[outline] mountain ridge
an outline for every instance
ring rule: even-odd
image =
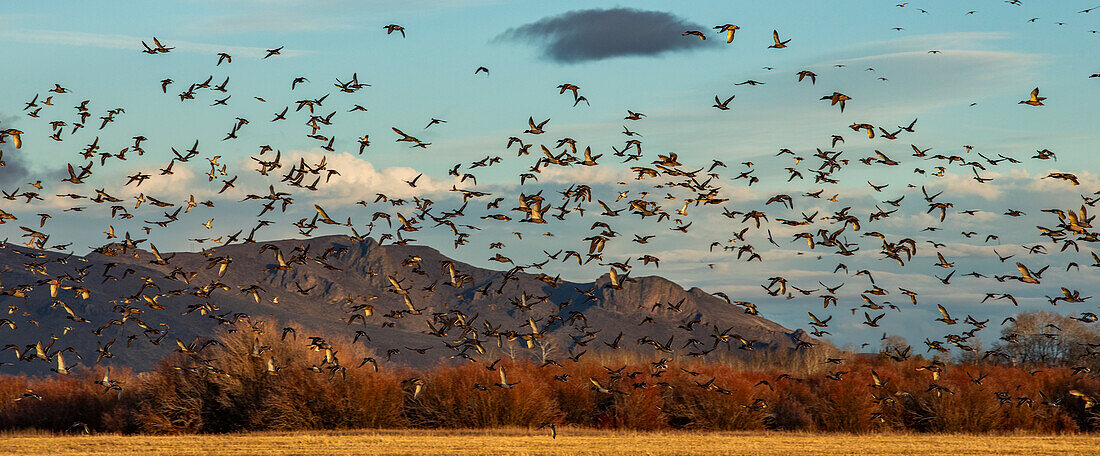
[[[11,269],[1,275],[0,305],[14,306],[8,316],[19,329],[3,330],[3,343],[17,350],[56,338],[53,348],[72,347],[87,360],[93,349],[114,339],[116,355],[110,362],[144,370],[176,348],[175,342],[210,337],[220,325],[268,320],[300,329],[294,333],[348,334],[361,330],[370,340],[360,339],[376,358],[421,368],[447,360],[503,351],[512,345],[532,353],[547,347],[558,357],[564,356],[565,348],[591,344],[592,350],[648,351],[651,344],[665,355],[703,356],[709,349],[742,354],[742,349],[791,349],[811,340],[802,330],[792,331],[697,288],[686,289],[660,276],[631,277],[625,273],[604,274],[592,282],[568,282],[542,273],[540,264],[495,271],[454,260],[429,246],[382,244],[373,239],[336,236],[219,246],[200,252],[156,252],[122,244],[108,244],[83,257],[42,251],[7,244],[0,251],[0,261]],[[43,371],[47,363],[5,363],[0,373]],[[66,326],[61,335],[49,330]],[[413,349],[431,347],[422,354]]]

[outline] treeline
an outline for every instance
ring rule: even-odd
[[[898,361],[887,357],[848,356],[843,362],[826,358],[810,363],[802,356],[803,368],[747,368],[706,361],[618,360],[563,360],[561,366],[510,360],[442,366],[425,371],[375,368],[347,341],[322,348],[268,334],[257,336],[241,330],[193,354],[173,354],[153,371],[139,374],[115,369],[104,383],[104,367],[78,369],[71,374],[37,378],[18,376],[0,376],[0,430],[24,429],[135,433],[209,433],[245,431],[368,428],[480,428],[506,426],[536,427],[545,422],[563,426],[628,429],[789,430],[863,433],[890,430],[929,432],[1071,432],[1095,430],[1100,423],[1100,407],[1094,407],[1092,398],[1100,398],[1100,379],[1068,367],[1016,367],[987,364],[947,364],[918,357]],[[499,369],[504,369],[509,388],[502,387]]]

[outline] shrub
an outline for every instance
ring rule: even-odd
[[[649,430],[676,428],[734,431],[768,429],[862,433],[880,430],[931,432],[989,432],[1016,431],[1061,432],[1093,431],[1100,427],[1100,381],[1088,374],[1057,366],[1007,366],[979,363],[943,363],[917,357],[901,362],[851,356],[841,364],[828,363],[822,354],[788,352],[766,356],[783,367],[773,367],[724,354],[715,360],[657,361],[638,354],[604,354],[560,365],[504,359],[490,369],[483,363],[443,365],[424,371],[359,364],[370,353],[340,336],[313,345],[281,337],[271,322],[254,322],[231,327],[196,355],[174,354],[162,360],[152,371],[138,375],[119,369],[110,374],[123,391],[109,390],[95,382],[103,377],[104,367],[79,367],[71,375],[46,377],[0,376],[0,429],[89,430],[95,432],[179,433],[396,427],[447,428],[535,427],[545,422],[583,427]],[[425,388],[415,400],[402,379],[423,378]],[[507,373],[510,388],[498,387],[500,368]],[[611,393],[597,391],[590,379],[610,389]],[[21,399],[31,389],[43,399]],[[873,386],[872,371],[882,384]]]

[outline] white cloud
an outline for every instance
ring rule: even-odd
[[[328,15],[304,14],[294,14],[286,12],[265,11],[228,15],[211,18],[192,27],[196,32],[233,33],[243,33],[268,31],[297,32],[327,31],[352,28],[350,21],[344,17]]]
[[[920,51],[950,49],[972,49],[988,47],[983,44],[987,41],[1006,39],[1012,36],[1007,32],[955,32],[953,33],[929,34],[906,36],[889,40],[876,41],[865,44],[860,48],[867,49],[920,50]]]
[[[994,173],[984,172],[980,175],[984,178],[991,178],[995,180],[986,183],[982,183],[978,181],[971,176],[955,173],[947,174],[938,181],[943,185],[946,194],[956,197],[956,195],[975,195],[987,200],[995,200],[1000,198],[1003,194],[1003,186],[998,182],[998,178],[1002,176],[1000,173]]]
[[[141,42],[144,41],[152,47],[152,37],[136,37],[127,35],[45,30],[19,29],[0,30],[0,40],[30,43],[40,43],[73,46],[85,46],[115,49],[125,49],[139,51],[143,49]],[[173,51],[186,52],[214,53],[225,52],[235,57],[263,58],[267,53],[265,48],[203,43],[175,40],[164,35],[157,38],[167,47],[175,47]],[[279,55],[283,57],[292,57],[306,54],[310,51],[291,49],[283,49]]]
[[[1027,189],[1033,192],[1042,193],[1091,193],[1100,187],[1100,176],[1092,172],[1080,170],[1051,168],[1035,176]],[[1057,173],[1059,172],[1064,173],[1068,172],[1075,175],[1078,179],[1080,186],[1075,186],[1068,181],[1045,177],[1052,173]]]
[[[370,162],[346,152],[336,154],[314,151],[305,152],[296,151],[288,154],[283,162],[297,164],[303,158],[307,164],[316,165],[324,157],[327,163],[327,169],[336,170],[341,174],[334,174],[325,184],[325,170],[320,173],[321,181],[316,192],[308,192],[308,197],[333,204],[352,204],[359,200],[373,201],[377,193],[382,193],[391,198],[409,198],[414,196],[443,195],[458,183],[458,179],[442,180],[435,179],[425,174],[416,180],[416,187],[411,186],[405,181],[412,181],[421,172],[411,167],[395,166],[378,169]]]
[[[634,174],[627,169],[618,169],[608,166],[550,166],[542,169],[541,173],[537,174],[540,183],[583,183],[589,185],[597,185],[602,184],[611,185],[620,182],[631,183],[634,179]]]
[[[293,0],[218,0],[206,2],[213,8],[233,11],[238,9],[245,12],[219,15],[189,26],[193,30],[200,32],[231,33],[242,33],[271,31],[278,32],[307,32],[362,28],[364,22],[374,25],[384,17],[399,17],[407,13],[439,12],[449,8],[479,6],[496,2],[485,0],[314,0],[305,8],[301,2]]]

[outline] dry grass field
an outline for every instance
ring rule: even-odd
[[[873,434],[865,435],[791,433],[669,432],[636,432],[563,429],[556,440],[541,431],[522,429],[447,431],[372,430],[368,431],[265,433],[163,436],[71,435],[12,433],[0,437],[7,455],[106,455],[133,454],[198,455],[202,454],[239,455],[253,454],[274,455],[310,454],[407,455],[445,454],[468,455],[493,454],[537,455],[704,455],[727,454],[756,455],[847,455],[864,454],[887,455],[1074,455],[1097,454],[1100,438],[1088,435],[1002,435]]]

